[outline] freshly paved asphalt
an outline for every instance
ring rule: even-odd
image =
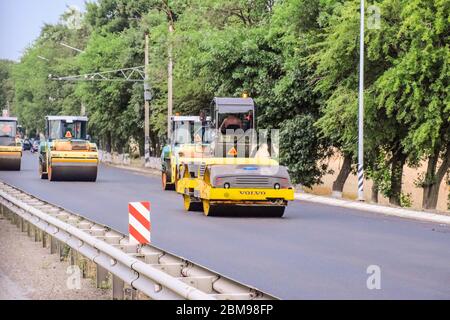
[[[0,172],[0,179],[45,200],[61,206],[125,233],[128,221],[127,204],[132,201],[151,201],[152,213],[152,242],[157,246],[210,268],[215,271],[285,299],[450,299],[450,227],[385,216],[377,214],[298,201],[290,203],[283,218],[246,218],[206,217],[201,213],[184,213],[181,196],[171,191],[161,191],[159,177],[141,174],[101,165],[97,183],[81,182],[51,182],[39,179],[37,172],[37,157],[26,152],[22,161],[22,172]],[[381,290],[368,290],[366,283],[368,278],[367,269],[370,265],[378,265],[381,271]]]

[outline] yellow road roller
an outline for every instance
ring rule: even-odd
[[[202,138],[192,141],[190,145],[184,145],[178,151],[179,156],[172,163],[172,176],[177,192],[183,195],[184,207],[186,211],[203,211],[206,216],[255,216],[282,217],[289,200],[294,200],[294,190],[286,167],[282,166],[260,147],[264,146],[269,149],[267,144],[261,144],[255,129],[255,108],[253,99],[247,97],[243,98],[215,98],[211,103],[211,117],[206,128],[202,125]]]
[[[19,171],[21,167],[22,147],[18,134],[17,129],[17,118],[13,117],[0,117],[0,170],[14,170]]]
[[[180,168],[181,179],[177,183],[177,192],[183,195],[184,207],[186,211],[203,211],[206,216],[251,216],[282,217],[288,202],[294,200],[294,189],[290,181],[286,167],[279,165],[277,161],[270,159],[246,158],[205,158],[200,165],[187,159],[181,159],[183,164]]]
[[[87,126],[88,118],[83,116],[47,116],[45,133],[46,137],[45,141],[42,141],[39,148],[39,174],[42,179],[47,179],[51,181],[89,181],[93,182],[97,180],[98,161],[98,152],[96,144],[89,141],[90,139],[87,133]]]

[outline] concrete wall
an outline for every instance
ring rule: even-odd
[[[420,173],[426,171],[426,161],[419,168],[413,169],[406,166],[404,167],[403,178],[403,185],[402,192],[411,194],[412,208],[418,209],[422,209],[422,189],[415,186],[414,182]],[[335,156],[328,161],[329,168],[334,169],[334,174],[326,175],[323,179],[324,184],[315,186],[310,190],[304,190],[319,195],[331,195],[332,191],[332,184],[338,174],[343,162],[343,158],[340,156]],[[357,176],[351,173],[347,180],[343,190],[343,198],[352,199],[357,199]],[[449,188],[444,177],[440,187],[440,189],[437,210],[442,211],[449,211],[447,205]],[[364,191],[365,199],[370,202],[372,182],[371,180],[365,180]],[[383,204],[387,204],[389,203],[388,199],[379,195],[379,203]]]
[[[116,152],[110,153],[103,151],[99,151],[99,155],[100,161],[105,163],[123,166],[127,166],[140,167],[144,168],[144,164],[145,162],[143,157],[136,159],[132,159],[129,154],[119,154]],[[161,167],[161,162],[160,158],[155,157],[151,157],[149,165],[146,167],[159,170]]]

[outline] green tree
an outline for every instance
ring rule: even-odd
[[[326,163],[320,163],[320,160],[331,151],[326,144],[321,144],[322,139],[318,135],[318,131],[314,125],[315,121],[314,117],[310,115],[298,115],[292,119],[284,120],[280,134],[280,161],[289,165],[289,170],[292,182],[296,184],[299,183],[307,187],[311,187],[315,184],[320,184],[322,176],[329,172]]]
[[[351,163],[356,160],[357,137],[358,83],[359,48],[359,1],[348,1],[335,5],[331,14],[324,18],[324,26],[323,41],[318,43],[316,52],[311,55],[309,62],[316,66],[315,79],[315,88],[323,96],[322,109],[322,114],[317,124],[323,135],[331,140],[333,146],[339,150],[344,156],[344,165],[333,186],[336,191],[341,191],[348,175],[351,171]],[[365,163],[371,178],[375,180],[374,187],[377,195],[376,187],[383,183],[375,179],[379,177],[386,177],[375,173],[380,168],[385,166],[378,165],[379,153],[385,154],[391,171],[389,186],[385,193],[393,204],[400,204],[403,166],[407,158],[407,154],[401,143],[407,132],[407,127],[392,117],[382,108],[375,101],[374,85],[379,77],[392,66],[393,60],[398,56],[396,33],[400,25],[400,15],[402,4],[400,0],[385,0],[377,3],[382,12],[381,29],[367,29],[365,40],[366,51],[365,78],[365,114],[364,118],[365,134],[364,138],[365,146]]]
[[[6,109],[8,105],[12,102],[14,95],[14,85],[11,74],[14,63],[13,61],[5,60],[0,59],[0,108],[4,108]]]
[[[439,186],[448,172],[450,163],[450,126],[449,73],[448,64],[450,60],[448,16],[450,5],[447,1],[436,0],[432,1],[413,0],[403,3],[401,15],[401,23],[397,29],[395,36],[397,41],[396,46],[398,53],[391,66],[377,81],[375,91],[378,106],[385,111],[388,117],[395,118],[396,122],[407,129],[402,139],[398,141],[405,153],[413,164],[417,164],[422,160],[427,159],[427,169],[425,173],[420,175],[418,183],[423,189],[423,208],[432,209],[436,208],[439,191]]]

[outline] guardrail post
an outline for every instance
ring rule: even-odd
[[[9,210],[8,214],[8,218],[13,225],[14,223],[14,215],[11,210],[10,212]]]
[[[14,223],[17,228],[21,227],[20,226],[20,218],[19,216],[15,214],[13,217],[14,217]]]
[[[27,228],[26,227],[27,231],[27,236],[30,237],[31,237],[31,230],[32,226],[31,223],[27,222],[26,224]]]
[[[124,298],[124,281],[116,276],[113,275],[112,278],[112,290],[113,300],[123,300]]]
[[[36,227],[34,227],[34,240],[35,242],[39,242],[40,240],[40,230]]]
[[[99,264],[96,264],[96,280],[97,288],[104,288],[108,278],[108,271],[104,268],[99,265]]]
[[[3,214],[5,218],[9,220],[9,209],[6,207],[5,206]]]
[[[25,230],[25,223],[23,218],[20,218],[20,228],[21,232],[24,232]]]
[[[76,253],[71,247],[69,250],[70,265],[76,265]]]
[[[42,233],[42,247],[45,248],[47,247],[47,233],[43,232]]]
[[[58,240],[57,242],[57,246],[58,250],[59,260],[62,261],[63,259],[63,244],[62,242]]]
[[[59,250],[58,249],[59,254],[59,257],[60,261],[64,261],[64,260],[67,256],[68,252],[66,252],[66,245],[65,243],[61,241],[57,241],[57,245]]]
[[[137,290],[131,287],[128,287],[124,289],[124,295],[126,300],[137,300]]]
[[[51,254],[55,254],[57,251],[57,241],[55,237],[54,236],[50,236],[50,252]]]
[[[77,264],[81,271],[83,279],[87,277],[87,267],[88,261],[87,263],[87,258],[85,258],[82,254],[78,253],[77,262]]]

